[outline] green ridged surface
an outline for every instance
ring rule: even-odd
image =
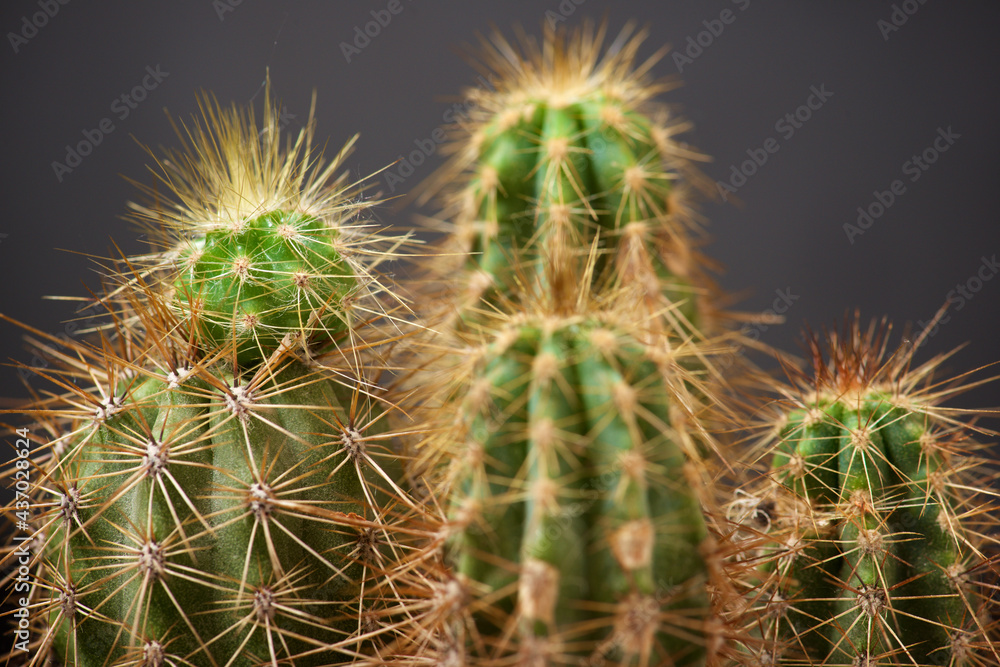
[[[172,386],[166,377],[144,375],[130,383],[112,414],[91,423],[81,422],[50,472],[50,486],[62,490],[61,503],[78,493],[79,502],[49,510],[50,530],[45,556],[60,585],[55,600],[73,585],[76,607],[57,603],[49,615],[57,649],[66,664],[97,667],[135,660],[158,643],[172,660],[161,664],[254,666],[269,663],[274,655],[283,665],[326,665],[339,658],[329,651],[299,655],[342,640],[358,627],[362,563],[358,545],[365,528],[356,524],[365,515],[360,480],[342,445],[338,422],[349,423],[341,406],[351,399],[343,390],[293,363],[243,396],[241,410],[231,374],[200,369]]]
[[[557,326],[525,325],[504,334],[486,352],[458,420],[468,426],[464,433],[449,435],[465,447],[454,454],[451,518],[465,527],[453,540],[452,554],[457,574],[475,582],[469,587],[489,603],[474,614],[488,649],[468,664],[505,664],[503,655],[546,656],[550,665],[587,659],[608,660],[607,664],[703,665],[705,654],[703,623],[708,613],[706,557],[701,552],[707,534],[684,449],[673,426],[675,417],[661,368],[639,343],[596,322],[578,321]],[[624,622],[643,631],[620,630]]]
[[[638,285],[683,306],[681,312],[689,322],[698,322],[697,294],[691,276],[683,275],[689,238],[676,219],[670,197],[677,174],[668,167],[678,159],[663,154],[663,143],[654,135],[667,132],[629,102],[597,88],[580,92],[572,100],[557,106],[544,97],[520,99],[509,108],[495,109],[495,118],[486,120],[475,136],[476,155],[463,200],[477,203],[459,222],[479,232],[471,234],[469,269],[486,271],[500,291],[511,284],[514,272],[542,262],[558,264],[574,276],[582,274],[582,265],[593,241],[599,234],[601,251],[595,276],[610,275],[626,284],[638,279],[657,283]],[[627,252],[622,246],[622,233],[632,224],[646,227],[631,239]],[[647,274],[637,279],[636,271]]]
[[[239,361],[246,365],[265,358],[279,346],[285,335],[303,332],[312,337],[319,335],[328,339],[347,328],[340,302],[356,289],[357,282],[351,269],[333,244],[340,233],[317,218],[301,213],[274,211],[244,222],[236,229],[218,228],[184,246],[179,258],[180,272],[175,282],[179,309],[186,314],[193,312],[207,348],[236,346]]]
[[[772,464],[779,481],[800,500],[809,504],[812,513],[799,516],[788,543],[793,549],[781,562],[778,595],[788,605],[777,637],[818,665],[974,665],[975,655],[958,648],[964,635],[976,636],[979,598],[976,582],[965,573],[978,559],[970,547],[959,516],[965,510],[946,480],[951,471],[941,449],[933,445],[947,435],[935,430],[928,416],[895,406],[889,396],[873,391],[852,402],[827,399],[818,401],[808,409],[790,413]]]

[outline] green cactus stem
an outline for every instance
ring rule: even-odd
[[[818,664],[826,666],[939,665],[969,667],[998,661],[994,621],[989,619],[988,551],[996,546],[996,516],[989,495],[991,467],[979,458],[968,428],[937,403],[960,390],[931,381],[940,358],[911,371],[912,347],[886,358],[888,327],[873,325],[865,330],[855,320],[825,341],[810,339],[815,373],[797,378],[800,389],[784,388],[780,391],[791,400],[774,425],[765,445],[771,456],[770,487],[752,495],[760,500],[771,536],[777,543],[768,559],[768,576],[756,592],[767,630],[763,650],[781,665]]]
[[[667,314],[674,329],[685,332],[708,325],[708,286],[693,244],[694,219],[689,207],[691,184],[700,182],[689,161],[694,154],[673,139],[686,126],[653,100],[670,85],[650,80],[649,71],[662,52],[637,65],[637,54],[645,35],[628,25],[604,52],[605,28],[587,24],[572,32],[548,29],[541,45],[522,34],[520,49],[498,34],[482,41],[481,68],[489,85],[465,93],[474,104],[470,122],[464,123],[450,146],[454,158],[426,185],[424,199],[444,188],[446,205],[443,215],[452,230],[445,249],[455,261],[443,261],[437,273],[454,281],[455,319],[473,319],[482,299],[493,303],[498,292],[513,292],[519,265],[533,266],[540,275],[543,256],[556,270],[545,269],[552,281],[579,282],[593,244],[602,251],[590,278],[597,284],[630,284],[643,289],[646,310]]]
[[[194,367],[180,380],[144,373],[119,389],[89,422],[79,422],[59,445],[48,471],[53,499],[47,518],[46,559],[61,583],[52,591],[60,597],[49,613],[49,628],[57,651],[68,664],[101,665],[155,650],[193,664],[224,664],[239,654],[236,664],[255,665],[275,659],[293,659],[296,665],[326,664],[327,657],[299,655],[343,643],[357,628],[366,543],[373,528],[353,461],[364,442],[342,405],[350,405],[350,397],[293,363],[260,378],[234,378],[216,369]]]
[[[605,303],[623,305],[621,310],[598,308],[593,301],[574,313],[571,305],[547,311],[538,300],[534,309],[520,309],[488,326],[452,377],[449,395],[442,408],[443,428],[423,446],[424,455],[447,467],[440,494],[447,494],[447,557],[466,600],[442,634],[456,638],[441,661],[464,659],[468,665],[530,664],[555,665],[591,660],[620,665],[704,665],[712,635],[707,587],[714,574],[715,546],[701,511],[712,495],[698,442],[707,436],[700,424],[701,377],[683,362],[693,350],[645,343],[641,328],[623,293],[614,292]]]
[[[286,335],[309,331],[314,337],[318,332],[330,340],[351,325],[346,320],[344,304],[359,288],[352,268],[338,252],[334,242],[339,234],[314,217],[281,211],[273,211],[240,224],[236,230],[214,230],[183,248],[178,261],[182,268],[175,285],[181,309],[199,315],[206,344],[212,346],[236,344],[241,362],[248,363],[278,349]]]

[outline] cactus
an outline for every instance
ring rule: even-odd
[[[520,52],[499,34],[482,44],[492,89],[467,93],[474,106],[472,127],[450,145],[455,157],[426,185],[425,198],[450,182],[443,216],[452,229],[429,273],[429,303],[445,312],[425,314],[433,328],[418,350],[415,377],[406,385],[418,403],[408,409],[429,437],[411,448],[446,515],[442,563],[423,554],[418,570],[430,564],[426,630],[412,642],[434,647],[433,660],[443,664],[653,664],[702,665],[714,652],[718,631],[711,619],[708,584],[721,585],[715,576],[716,546],[701,510],[715,501],[703,455],[713,444],[705,429],[713,349],[702,330],[716,326],[706,298],[713,289],[691,259],[696,257],[681,175],[693,174],[662,110],[650,101],[664,87],[647,80],[654,59],[636,66],[636,55],[644,36],[628,26],[602,56],[604,30],[588,25],[574,33],[547,30],[541,49],[524,35]]]
[[[200,102],[206,123],[183,128],[181,148],[156,159],[161,168],[158,179],[177,199],[164,205],[155,188],[139,184],[154,204],[131,204],[134,219],[145,227],[161,251],[131,260],[160,283],[160,291],[171,296],[171,307],[207,351],[227,346],[242,366],[251,366],[283,346],[310,349],[383,316],[372,296],[391,296],[374,271],[407,237],[382,235],[357,216],[375,203],[363,199],[363,183],[349,183],[347,172],[337,174],[358,138],[354,136],[328,164],[312,150],[315,98],[308,123],[294,140],[283,146],[277,107],[265,104],[262,129],[258,128],[252,110],[224,109],[206,95]]]
[[[353,219],[367,205],[343,176],[332,177],[353,142],[328,166],[311,149],[312,117],[295,142],[281,148],[277,113],[268,93],[263,129],[258,131],[252,114],[235,108],[225,112],[206,98],[202,109],[208,125],[188,132],[192,144],[162,160],[162,178],[178,199],[161,207],[134,205],[137,215],[157,227],[159,248],[149,255],[121,260],[96,303],[110,314],[98,344],[61,342],[34,330],[41,351],[60,362],[57,370],[36,370],[64,393],[42,396],[28,409],[51,436],[34,461],[35,499],[44,512],[34,518],[37,585],[32,596],[36,666],[54,656],[68,665],[324,665],[349,662],[371,648],[379,602],[365,590],[390,567],[383,561],[396,546],[387,498],[400,489],[386,470],[389,459],[376,387],[363,358],[380,340],[376,327],[361,327],[386,314],[377,297],[384,284],[365,257],[387,257],[384,239]]]
[[[329,337],[346,329],[340,304],[357,286],[352,271],[330,242],[331,231],[317,218],[300,214],[275,211],[241,223],[239,230],[221,229],[212,231],[192,242],[180,254],[179,263],[185,268],[176,280],[176,291],[182,308],[201,315],[207,345],[235,344],[240,362],[251,363],[279,347],[286,333],[320,330]]]
[[[730,415],[717,398],[725,317],[714,310],[689,196],[701,181],[689,162],[698,157],[673,137],[686,126],[653,100],[670,85],[648,77],[661,52],[641,64],[636,58],[645,34],[628,25],[604,51],[605,28],[588,24],[570,33],[550,28],[540,45],[521,33],[519,47],[499,35],[482,40],[481,64],[491,88],[468,93],[474,117],[449,146],[453,157],[423,190],[423,200],[443,191],[446,244],[426,274],[433,278],[420,340],[401,363],[385,354],[403,302],[390,293],[377,267],[408,240],[384,235],[358,218],[373,203],[339,171],[354,139],[328,164],[312,151],[313,111],[304,130],[284,145],[269,89],[261,130],[250,113],[202,99],[203,121],[181,129],[182,149],[159,158],[158,184],[132,212],[155,240],[152,252],[114,264],[107,289],[92,301],[110,316],[93,343],[61,341],[31,328],[37,349],[57,363],[38,372],[57,387],[23,411],[37,418],[32,554],[32,665],[226,665],[434,664],[479,666],[588,664],[762,667],[981,666],[1000,663],[994,605],[997,518],[987,489],[996,479],[962,421],[938,404],[961,389],[943,389],[932,377],[942,358],[911,370],[914,347],[886,358],[888,330],[851,323],[825,343],[811,339],[814,374],[777,389],[786,400],[752,459],[768,461],[768,475],[742,487],[729,509],[735,532],[718,510],[718,499],[737,475],[716,465],[725,457],[708,425]],[[403,374],[392,399],[417,418],[404,428],[417,443],[405,490],[386,430],[378,376],[389,369]],[[6,563],[22,552],[7,546]]]
[[[49,510],[44,518],[46,568],[51,572],[48,631],[57,653],[69,664],[96,665],[158,653],[194,664],[225,664],[238,653],[246,666],[281,659],[343,643],[358,627],[362,570],[371,558],[367,544],[374,529],[355,468],[366,444],[357,426],[366,416],[345,411],[351,399],[294,361],[250,377],[232,377],[216,364],[197,364],[177,380],[155,369],[143,369],[131,380],[122,379],[94,414],[69,424],[46,471]],[[295,664],[326,664],[325,656],[296,657]]]
[[[770,536],[759,549],[766,561],[764,579],[752,579],[756,610],[753,623],[764,630],[754,652],[767,656],[765,664],[867,667],[877,665],[982,665],[1000,662],[995,636],[996,622],[989,617],[989,551],[995,547],[997,522],[989,490],[995,476],[970,437],[973,430],[937,404],[963,387],[946,388],[932,376],[942,357],[911,370],[912,354],[921,341],[886,358],[889,326],[873,324],[864,330],[855,318],[823,341],[814,336],[809,339],[815,374],[797,376],[796,386],[779,389],[786,399],[763,444],[772,470],[765,487],[752,492],[739,503],[752,505],[758,522]]]
[[[670,85],[649,80],[649,71],[662,52],[637,65],[637,51],[646,34],[628,25],[602,55],[605,28],[588,24],[572,32],[548,28],[541,46],[522,33],[520,50],[499,34],[482,41],[481,67],[491,87],[466,91],[473,113],[448,148],[455,155],[426,185],[422,201],[449,185],[443,215],[452,230],[438,275],[448,276],[454,285],[453,310],[445,317],[471,321],[484,303],[494,302],[498,293],[513,293],[519,264],[537,267],[545,257],[560,270],[547,272],[553,281],[576,281],[594,243],[602,250],[592,278],[595,284],[629,284],[643,287],[646,310],[670,314],[670,327],[688,334],[710,325],[704,298],[709,286],[692,245],[693,216],[687,204],[692,184],[701,182],[689,163],[693,153],[672,138],[686,126],[652,100]]]
[[[464,355],[456,367],[440,371],[445,388],[434,422],[438,427],[418,451],[433,473],[429,478],[448,518],[440,531],[447,570],[427,597],[434,599],[431,616],[440,624],[420,640],[435,645],[437,664],[499,665],[506,664],[635,664],[703,665],[718,631],[711,623],[708,584],[715,584],[716,545],[701,511],[714,501],[700,447],[711,439],[702,426],[705,371],[692,371],[688,362],[699,354],[695,345],[673,347],[648,332],[655,323],[635,320],[638,291],[591,294],[584,283],[576,295],[550,293],[550,283],[539,277],[533,294],[501,302],[496,315],[479,323],[479,332],[462,334]]]

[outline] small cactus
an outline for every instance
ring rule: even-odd
[[[200,317],[206,344],[213,347],[234,342],[241,363],[251,363],[279,347],[286,334],[321,331],[330,339],[351,325],[343,320],[342,302],[356,291],[357,284],[352,269],[332,245],[339,233],[316,218],[296,213],[274,211],[248,221],[241,221],[238,228],[212,230],[192,242],[180,254],[179,263],[183,268],[174,284],[181,309],[195,313]]]
[[[751,576],[754,613],[752,622],[764,635],[746,644],[768,664],[861,667],[880,665],[945,665],[969,667],[999,662],[995,620],[990,618],[990,551],[995,549],[997,521],[989,490],[995,476],[969,436],[975,430],[959,421],[957,413],[938,406],[939,402],[962,389],[946,387],[932,377],[941,359],[911,369],[913,346],[887,356],[889,327],[872,325],[864,330],[855,319],[824,340],[810,338],[814,375],[799,375],[794,386],[779,389],[786,399],[763,444],[772,469],[765,485],[736,503],[745,508],[750,505],[765,538],[757,556],[766,560],[761,579]]]
[[[184,128],[182,148],[155,159],[161,168],[156,178],[177,197],[165,203],[156,188],[140,185],[152,203],[131,205],[134,218],[147,229],[159,251],[131,260],[161,284],[158,291],[171,296],[171,307],[207,351],[226,347],[245,368],[266,358],[278,348],[298,347],[307,350],[330,341],[384,315],[375,296],[391,296],[374,271],[380,262],[393,257],[392,249],[405,242],[405,236],[386,237],[360,216],[376,202],[364,200],[362,183],[349,183],[347,172],[337,174],[356,143],[355,135],[328,164],[312,150],[313,113],[294,141],[283,142],[277,108],[269,101],[264,108],[263,128],[258,128],[252,111],[234,106],[225,110],[207,95],[200,101],[205,122]]]

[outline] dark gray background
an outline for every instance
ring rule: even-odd
[[[936,0],[897,2],[917,11],[886,40],[877,22],[891,19],[894,2],[882,1],[721,0],[703,1],[628,0],[532,1],[402,0],[403,10],[348,64],[339,46],[388,2],[271,2],[244,0],[219,17],[219,2],[68,2],[15,53],[8,36],[39,10],[39,0],[4,0],[0,13],[3,104],[0,128],[5,212],[0,225],[0,278],[4,287],[0,311],[52,332],[64,331],[71,305],[40,300],[44,294],[85,294],[84,285],[98,285],[87,254],[108,255],[112,237],[128,252],[143,249],[133,229],[119,218],[135,191],[120,175],[150,181],[139,145],[177,145],[163,109],[184,120],[196,110],[196,90],[212,90],[222,102],[257,100],[266,67],[295,129],[306,119],[312,88],[318,89],[318,136],[338,146],[355,131],[362,136],[349,166],[359,174],[375,172],[432,135],[453,98],[476,77],[455,49],[494,24],[506,30],[516,22],[537,34],[547,11],[576,7],[568,22],[606,16],[614,33],[632,18],[650,27],[646,55],[667,43],[684,50],[726,8],[736,17],[680,75],[686,85],[664,96],[696,124],[687,140],[715,159],[704,168],[713,179],[728,178],[732,167],[773,136],[781,147],[739,191],[740,204],[710,204],[704,208],[714,240],[706,251],[728,269],[720,279],[727,289],[745,294],[738,307],[760,313],[786,288],[799,297],[787,313],[788,323],[758,331],[764,341],[792,351],[802,322],[821,327],[857,306],[865,317],[888,315],[899,324],[929,320],[955,287],[977,275],[982,259],[1000,252],[998,167],[1000,106],[996,88],[1000,62],[1000,4]],[[1000,278],[987,282],[928,343],[918,359],[970,342],[949,366],[955,373],[1000,359],[1000,284]],[[842,228],[895,179],[903,179],[907,190],[852,246]],[[116,129],[59,183],[51,165],[106,116]],[[961,138],[913,184],[902,171],[904,162],[931,145],[939,128],[951,127]],[[806,101],[811,86],[824,86],[834,94],[790,139],[783,138],[774,123]],[[124,121],[113,116],[111,103],[141,81],[149,65],[170,73]],[[16,327],[0,322],[0,357],[28,361]],[[15,371],[0,368],[1,397],[25,397]],[[994,386],[974,392],[963,405],[1000,405],[1000,391]],[[386,222],[410,226],[414,210],[380,212]],[[437,154],[405,182],[404,190],[431,173],[441,159]],[[656,66],[656,75],[677,76],[679,68],[670,55]]]

